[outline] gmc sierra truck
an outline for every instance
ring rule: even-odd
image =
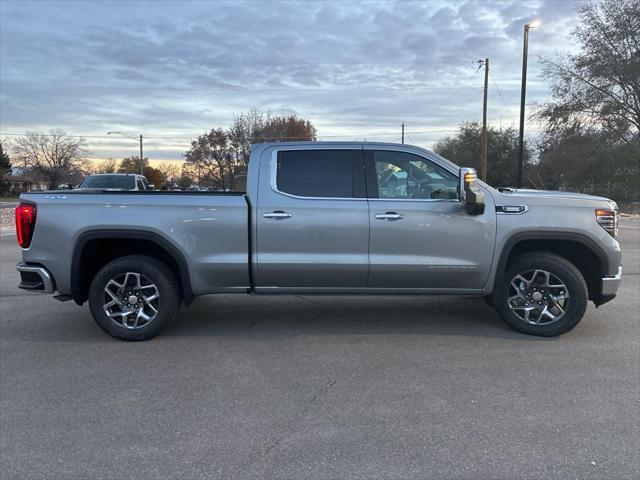
[[[617,236],[617,204],[605,198],[572,193],[493,188],[477,179],[473,169],[460,168],[430,151],[404,144],[298,142],[253,145],[243,192],[98,191],[94,190],[60,191],[22,194],[16,212],[17,234],[23,261],[17,265],[23,289],[56,295],[57,300],[73,300],[80,306],[87,301],[94,320],[106,333],[122,340],[151,339],[172,323],[182,302],[187,305],[197,296],[209,294],[446,294],[484,297],[511,328],[530,335],[553,336],[570,330],[581,320],[590,299],[598,307],[614,297],[621,281],[621,252]]]

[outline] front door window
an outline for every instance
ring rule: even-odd
[[[384,151],[374,151],[373,153],[378,189],[378,198],[385,199],[457,199],[458,195],[457,191],[458,181],[457,177],[445,169],[426,159],[406,152]]]

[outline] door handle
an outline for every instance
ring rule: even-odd
[[[292,214],[284,212],[285,211],[274,211],[274,212],[262,214],[264,218],[269,218],[279,220],[288,218],[292,218]]]
[[[404,215],[399,214],[395,212],[387,212],[383,214],[377,214],[376,213],[375,218],[380,220],[391,221],[400,220],[405,218]]]

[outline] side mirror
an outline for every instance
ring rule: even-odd
[[[476,215],[484,213],[485,207],[485,201],[484,193],[477,187],[477,174],[475,169],[471,168],[460,168],[459,173],[459,184],[458,191],[460,200],[465,204],[465,211],[471,215]]]

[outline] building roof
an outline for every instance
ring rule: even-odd
[[[7,178],[9,182],[20,183],[18,182],[25,183],[23,182],[32,183],[47,183],[47,181],[45,180],[36,178],[32,176],[24,175],[11,175],[7,177]]]

